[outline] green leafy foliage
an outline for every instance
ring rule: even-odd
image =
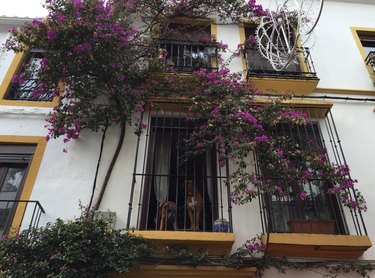
[[[103,277],[107,273],[113,272],[120,273],[136,268],[142,259],[150,255],[153,249],[147,240],[131,235],[128,231],[112,230],[105,221],[98,219],[89,219],[82,216],[74,220],[66,222],[59,219],[54,223],[38,229],[24,231],[8,238],[3,238],[0,242],[0,277]]]

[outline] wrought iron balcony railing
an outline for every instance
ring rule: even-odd
[[[34,91],[38,86],[37,79],[34,79],[30,78],[20,85],[18,84],[12,84],[10,89],[6,96],[6,99],[11,100],[32,101],[41,101],[43,102],[52,101],[53,97],[52,92],[44,93],[43,94],[39,93],[34,93]]]
[[[216,69],[215,65],[218,55],[218,48],[217,44],[204,42],[169,40],[159,40],[157,43],[157,56],[159,61],[159,65],[153,65],[154,70],[158,70],[167,68],[171,68],[178,71],[184,71],[189,72],[201,69],[205,69],[209,70]]]
[[[356,207],[344,207],[341,198],[329,190],[336,185],[320,178],[309,169],[309,165],[299,165],[311,173],[311,177],[303,180],[296,180],[295,183],[281,176],[277,176],[262,166],[262,154],[254,154],[257,162],[256,173],[260,179],[266,181],[275,187],[275,192],[264,193],[260,200],[261,216],[263,232],[276,233],[294,233],[356,235],[368,235],[362,215],[362,211]],[[328,155],[328,162],[346,168],[346,161],[339,136],[330,110],[326,117],[318,122],[308,124],[304,126],[294,126],[287,124],[280,125],[275,132],[279,135],[284,136],[308,151],[316,152],[320,155]],[[358,201],[354,188],[346,188],[345,192],[348,198]],[[317,119],[315,115],[309,115],[309,117]],[[314,113],[317,113],[315,108]]]
[[[211,232],[232,232],[232,208],[230,198],[230,190],[228,174],[229,167],[218,167],[218,158],[214,149],[203,154],[192,157],[186,158],[187,147],[186,140],[192,132],[192,128],[186,120],[186,115],[183,108],[185,104],[177,104],[177,112],[156,111],[148,114],[149,127],[146,133],[147,143],[143,145],[139,144],[142,140],[140,133],[135,155],[133,179],[131,186],[131,195],[129,203],[128,228],[134,227],[140,230]],[[158,103],[162,106],[166,105],[170,107],[170,103]]]
[[[298,233],[333,234],[348,234],[347,228],[344,222],[343,213],[342,209],[339,204],[336,196],[327,194],[325,188],[325,181],[314,179],[310,179],[303,185],[304,191],[307,197],[303,200],[296,196],[297,194],[294,188],[281,178],[273,177],[267,177],[272,183],[279,187],[280,192],[284,192],[284,195],[276,194],[269,194],[264,196],[264,202],[269,212],[269,229],[275,233],[283,233],[287,232]]]
[[[316,73],[309,49],[305,47],[297,48],[297,59],[298,63],[292,63],[283,70],[281,71],[277,71],[273,68],[268,60],[261,55],[257,48],[251,47],[252,48],[247,47],[245,53],[247,65],[247,79],[254,77],[271,77],[278,78],[301,79],[317,79]]]
[[[370,51],[365,60],[366,64],[366,65],[370,65],[371,66],[374,73],[375,75],[375,51]]]
[[[6,235],[10,232],[17,231],[21,228],[21,224],[29,229],[38,227],[41,215],[46,212],[39,201],[27,200],[0,200],[0,237]],[[17,227],[11,225],[14,225],[13,220],[16,213],[21,215],[21,219],[20,223],[17,223]],[[24,221],[27,221],[28,225],[26,225]]]

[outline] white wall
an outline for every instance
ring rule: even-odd
[[[80,199],[83,205],[87,205],[90,197],[100,146],[101,134],[85,131],[79,140],[68,144],[68,154],[62,151],[66,146],[59,140],[49,140],[32,194],[31,199],[40,201],[46,211],[41,220],[42,225],[59,217],[65,219],[79,215],[78,203]],[[321,19],[316,29],[316,45],[311,51],[318,76],[320,80],[319,87],[361,90],[374,90],[374,86],[370,80],[359,51],[350,30],[350,26],[375,28],[375,5],[326,1]],[[373,194],[373,185],[375,178],[374,158],[375,154],[375,115],[373,111],[375,103],[370,103],[347,101],[334,101],[333,114],[342,143],[347,160],[351,168],[353,177],[359,180],[358,187],[366,198],[369,205],[368,212],[364,216],[371,239],[375,241],[375,194]],[[133,127],[128,127],[124,144],[115,167],[102,203],[101,210],[111,210],[117,213],[116,227],[124,228],[126,224],[135,153],[136,137],[133,132]],[[46,136],[45,117],[50,109],[0,106],[0,135],[13,135]],[[244,206],[233,206],[233,222],[236,240],[233,250],[250,238],[261,232],[258,202],[254,202]],[[98,181],[98,187],[103,180],[119,136],[119,128],[115,127],[108,130]],[[230,49],[234,50],[240,42],[238,26],[218,25],[218,40],[229,44]],[[2,80],[11,61],[12,54],[0,55],[0,80]],[[231,65],[233,71],[242,71],[242,59],[235,59]],[[365,252],[364,259],[375,259],[375,248]],[[144,133],[141,138],[140,147],[141,153],[146,140]],[[0,27],[0,40],[5,39],[4,28]],[[135,225],[135,212],[134,210],[131,226]],[[272,272],[269,277],[275,277],[279,275]],[[143,160],[139,160],[138,167],[142,164]],[[138,157],[143,157],[142,152]]]
[[[375,28],[375,22],[374,17],[375,9],[375,5],[344,3],[326,1],[321,17],[315,31],[316,37],[316,43],[311,52],[319,78],[320,78],[319,87],[326,88],[354,89],[361,90],[374,90],[374,86],[366,69],[365,64],[349,27],[358,27]]]

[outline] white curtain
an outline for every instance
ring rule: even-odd
[[[155,144],[154,155],[154,187],[155,195],[159,205],[167,201],[168,197],[169,187],[170,162],[171,150],[171,131],[167,130],[156,132]]]

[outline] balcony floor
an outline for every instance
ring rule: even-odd
[[[372,246],[371,242],[368,236],[339,235],[317,234],[285,233],[269,233],[268,250],[268,255],[278,257],[311,257],[318,258],[341,259],[356,259],[362,255],[366,250]],[[262,242],[267,243],[267,236],[263,236]]]

